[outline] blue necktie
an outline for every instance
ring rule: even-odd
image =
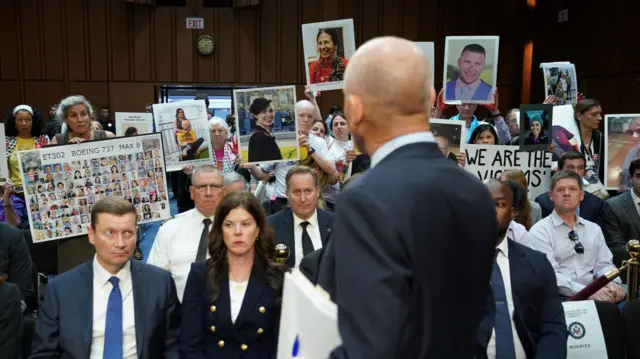
[[[515,359],[515,348],[509,309],[507,302],[507,297],[501,272],[496,260],[499,250],[496,249],[496,253],[494,260],[491,282],[494,296],[496,310],[494,327],[495,331],[496,353],[496,359]]]
[[[122,295],[119,286],[119,278],[115,277],[111,277],[109,281],[113,286],[108,299],[106,318],[103,359],[123,359],[123,330],[122,307]]]

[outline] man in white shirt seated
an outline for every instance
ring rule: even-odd
[[[290,249],[290,254],[286,262],[291,268],[298,267],[303,257],[314,251],[324,247],[329,239],[333,218],[331,213],[317,208],[320,194],[320,190],[316,171],[306,166],[293,166],[286,175],[285,180],[287,187],[286,194],[290,207],[268,217],[269,228],[274,229],[276,244],[285,244]]]
[[[191,263],[206,260],[208,256],[207,240],[212,226],[214,214],[223,192],[223,179],[219,170],[214,165],[205,165],[195,169],[191,177],[192,182],[189,188],[190,195],[195,204],[195,208],[177,215],[162,225],[158,232],[149,255],[147,263],[166,269],[171,273],[176,283],[178,298],[182,301],[184,290],[190,269]]]
[[[577,210],[585,195],[580,176],[574,172],[565,170],[557,173],[552,178],[549,193],[550,198],[554,204],[554,211],[537,223],[530,229],[528,237],[531,247],[546,254],[555,271],[560,294],[564,297],[570,297],[584,288],[592,281],[614,268],[612,261],[612,254],[606,244],[602,231],[598,225],[582,218],[577,214]],[[618,278],[595,293],[590,299],[616,303],[624,299],[625,293]]]

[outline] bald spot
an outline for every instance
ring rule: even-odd
[[[428,108],[430,93],[428,63],[421,51],[413,42],[395,37],[381,37],[369,41],[360,47],[350,61],[345,73],[345,96],[354,95],[360,97],[368,106],[372,106],[402,115],[410,115],[422,113],[428,113]]]
[[[295,105],[295,110],[297,110],[300,108],[305,108],[305,107],[310,110],[315,111],[315,106],[310,101],[306,100],[300,100],[302,101],[298,101]]]

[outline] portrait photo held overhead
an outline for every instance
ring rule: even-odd
[[[537,104],[531,105],[520,105],[519,144],[520,149],[524,151],[543,151],[547,150],[550,144],[550,135],[552,131],[552,127],[553,105],[543,104]]]
[[[239,149],[243,163],[270,163],[286,161],[299,161],[299,149],[297,125],[295,118],[296,91],[294,86],[280,86],[278,87],[254,88],[233,91],[233,97],[234,107]]]
[[[606,189],[611,190],[616,190],[622,186],[632,189],[632,186],[629,169],[632,162],[640,158],[640,114],[612,114],[605,116],[605,139],[606,143],[605,148],[605,171]]]
[[[200,163],[213,163],[213,158],[208,145],[211,143],[206,104],[204,100],[188,100],[184,101],[153,105],[153,116],[157,131],[162,133],[165,161],[169,172],[181,170],[188,165],[196,165]]]
[[[345,71],[349,60],[356,50],[353,19],[345,19],[325,22],[305,24],[302,25],[302,34],[304,53],[304,66],[308,84],[313,91],[321,91],[342,89]]]
[[[444,89],[444,102],[448,104],[474,103],[481,104],[487,104],[494,103],[494,92],[496,87],[498,67],[499,41],[499,36],[450,36],[445,38],[445,51],[443,77]]]
[[[557,105],[572,104],[576,104],[578,91],[577,78],[575,65],[568,62],[555,62],[551,63],[543,63],[539,65],[543,73],[545,88],[545,99],[549,96],[553,96],[558,100]]]

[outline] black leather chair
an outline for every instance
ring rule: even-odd
[[[619,309],[617,305],[613,303],[596,301],[595,302],[604,336],[608,359],[625,359],[625,324]]]
[[[640,359],[640,317],[640,301],[633,301],[627,302],[622,312],[622,317],[624,322],[626,333],[626,341],[627,359]]]

